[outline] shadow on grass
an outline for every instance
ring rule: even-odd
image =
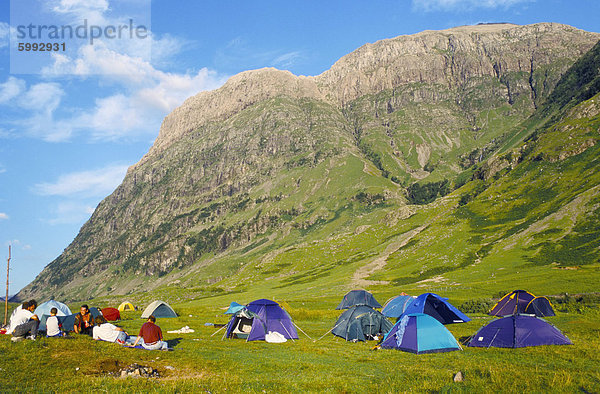
[[[168,346],[169,348],[173,348],[173,349],[184,339],[182,338],[173,338],[175,339],[171,339],[167,340]]]

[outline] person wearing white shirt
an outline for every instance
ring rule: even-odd
[[[93,327],[93,340],[100,340],[117,343],[122,345],[126,342],[128,335],[123,329],[112,324],[107,322]]]
[[[57,316],[56,316],[58,312],[57,308],[54,307],[50,310],[51,316],[47,318],[46,323],[46,333],[47,337],[61,337],[65,335],[61,329],[60,323]]]
[[[35,340],[39,324],[39,318],[32,312],[37,308],[37,303],[34,299],[23,303],[21,310],[16,313],[11,321],[11,326],[6,334],[12,334],[13,338],[11,339],[15,342],[21,340],[26,336],[30,339]]]

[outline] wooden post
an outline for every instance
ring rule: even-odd
[[[7,272],[6,291],[5,306],[4,325],[8,324],[7,323],[8,305],[9,283],[9,274],[11,255],[11,245],[8,246],[9,250],[7,262]]]

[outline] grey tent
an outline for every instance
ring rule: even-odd
[[[376,336],[382,336],[388,332],[394,325],[385,318],[382,314],[371,307],[364,305],[358,305],[350,308],[342,313],[338,319],[332,331],[334,335],[341,337],[349,341],[362,341],[375,339]]]
[[[141,316],[143,318],[148,318],[151,314],[157,318],[170,318],[178,316],[172,308],[165,302],[157,300],[151,303],[143,312]]]
[[[337,310],[346,309],[350,308],[357,305],[365,305],[369,306],[373,308],[382,308],[381,304],[376,300],[373,295],[365,290],[352,290],[345,295],[343,299],[340,303],[336,308]]]

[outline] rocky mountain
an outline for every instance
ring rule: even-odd
[[[526,26],[503,24],[467,26],[441,31],[429,31],[368,44],[345,56],[320,76],[305,77],[274,69],[247,71],[233,77],[219,89],[191,97],[165,118],[154,145],[140,162],[130,168],[122,184],[102,202],[74,240],[19,296],[71,300],[176,287],[193,296],[246,290],[257,283],[270,290],[303,291],[308,287],[412,285],[427,280],[450,281],[446,276],[478,264],[486,274],[505,266],[498,262],[501,250],[528,264],[563,264],[543,256],[545,251],[564,243],[566,249],[580,243],[591,227],[598,186],[592,174],[579,186],[556,178],[559,171],[592,171],[597,164],[591,151],[596,149],[598,108],[596,75],[599,62],[588,52],[599,41],[600,35],[557,24],[544,23]],[[534,188],[540,175],[531,175],[548,164],[550,179],[527,203],[519,203],[525,194],[524,184]],[[571,218],[566,230],[550,231],[558,216]],[[597,248],[591,247],[588,254],[597,258]],[[523,240],[533,236],[536,242]]]

